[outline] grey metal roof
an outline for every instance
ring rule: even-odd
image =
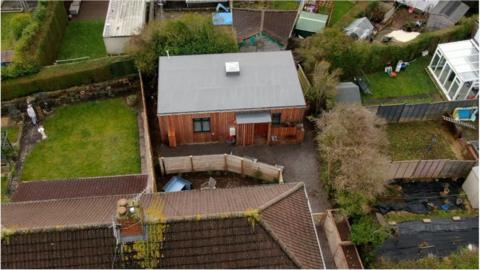
[[[117,37],[137,35],[141,31],[146,20],[146,0],[110,0],[104,26],[103,37]]]
[[[274,52],[234,53],[160,57],[159,64],[158,99],[158,108],[157,113],[161,115],[216,111],[232,111],[253,110],[288,107],[305,107],[305,102],[292,55],[290,51],[278,51]],[[240,74],[226,75],[225,62],[239,62],[240,68]]]
[[[431,11],[430,13],[433,14],[444,15],[446,16],[454,23],[458,22],[461,18],[465,15],[469,8],[469,6],[460,1],[440,1]]]
[[[241,112],[236,114],[236,123],[239,124],[243,124],[262,123],[270,123],[271,121],[271,114],[268,112],[263,111],[265,112]]]
[[[337,103],[346,104],[361,104],[361,98],[359,88],[357,85],[351,82],[342,82],[337,85],[336,90],[337,88],[336,101]]]
[[[363,39],[370,35],[374,28],[374,27],[366,16],[355,20],[347,27],[344,29],[348,36],[354,33],[358,38]]]

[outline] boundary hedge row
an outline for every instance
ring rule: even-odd
[[[15,50],[14,63],[7,67],[2,69],[2,79],[8,79],[38,72],[40,66],[51,64],[56,59],[58,51],[61,45],[68,19],[64,6],[63,1],[49,1],[41,0],[38,5],[32,16],[31,21],[22,32],[15,46]]]
[[[106,57],[78,63],[56,65],[42,68],[39,73],[11,80],[3,81],[1,90],[2,100],[8,100],[40,92],[44,92],[57,90],[79,85],[88,84],[109,80],[127,75],[133,74],[137,72],[132,59],[124,56],[119,56],[115,57]]]
[[[300,58],[307,74],[311,73],[317,61],[326,60],[332,64],[332,68],[342,68],[344,79],[350,78],[362,71],[366,73],[376,72],[383,69],[387,63],[394,63],[399,60],[409,61],[421,55],[421,51],[428,50],[432,54],[439,43],[461,40],[470,38],[474,28],[475,23],[473,18],[462,19],[460,24],[449,28],[433,32],[427,32],[423,33],[415,39],[409,42],[401,44],[390,44],[372,43],[365,41],[355,41],[345,35],[342,30],[334,29],[328,29],[322,33],[316,34],[304,40],[302,46],[296,51]]]

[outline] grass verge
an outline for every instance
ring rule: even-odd
[[[69,23],[66,29],[57,59],[71,59],[83,57],[97,58],[102,57],[107,55],[105,46],[103,41],[102,34],[104,23],[103,21],[74,21]]]
[[[410,221],[417,221],[425,219],[432,219],[451,218],[455,216],[466,217],[473,217],[478,216],[478,210],[468,209],[454,209],[449,211],[439,210],[435,210],[430,213],[426,214],[417,214],[409,212],[403,211],[394,212],[390,212],[384,215],[385,221],[394,221],[398,223]]]
[[[392,123],[387,125],[387,132],[390,143],[389,148],[390,157],[394,160],[407,160],[430,159],[457,159],[451,145],[454,139],[445,126],[441,122],[433,121],[423,121],[421,122],[399,123]]]
[[[48,138],[38,143],[26,159],[22,176],[23,180],[57,179],[62,178],[98,176],[136,173],[140,172],[139,139],[136,112],[127,106],[122,98],[90,102],[58,108],[51,117],[48,118],[43,122]]]

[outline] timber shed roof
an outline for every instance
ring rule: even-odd
[[[266,185],[227,189],[184,191],[186,192],[143,194],[139,201],[144,210],[150,246],[159,249],[151,254],[162,254],[155,267],[162,268],[324,268],[321,252],[304,187],[302,183],[290,183],[279,185]],[[34,267],[49,268],[53,267],[66,268],[78,267],[82,268],[143,267],[132,253],[127,243],[123,255],[118,254],[111,226],[118,198],[135,196],[109,196],[2,204],[2,228],[8,232],[8,237],[2,237],[2,258],[1,267],[6,268],[30,268]],[[161,231],[163,237],[159,240],[151,235]],[[159,211],[162,217],[159,222]]]
[[[109,3],[103,33],[103,37],[125,37],[139,34],[146,20],[146,0],[110,0]]]
[[[160,57],[159,64],[158,99],[158,115],[220,111],[242,111],[275,108],[298,107],[305,107],[305,102],[291,51],[278,51],[276,52],[233,53]],[[225,62],[238,62],[240,70],[238,74],[227,74],[225,68]]]

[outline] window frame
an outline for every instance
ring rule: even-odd
[[[281,119],[282,113],[280,112],[276,112],[278,113],[272,113],[271,116],[272,122],[271,120],[272,125],[280,125],[281,123]],[[279,116],[278,117],[278,121],[279,122],[275,121],[277,118],[275,117]]]
[[[193,131],[194,133],[198,133],[211,132],[212,128],[211,125],[211,121],[210,117],[200,117],[198,118],[194,118],[192,119]],[[195,126],[198,121],[200,124],[200,130],[196,130]],[[205,123],[208,122],[208,130],[204,130],[204,123]]]

